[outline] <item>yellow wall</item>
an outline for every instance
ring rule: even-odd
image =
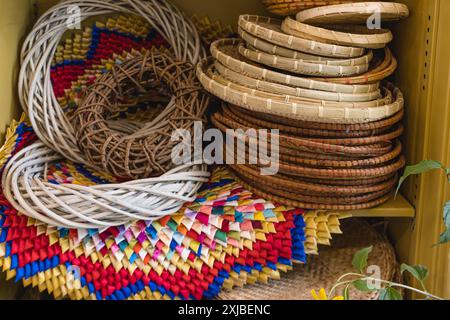
[[[2,0],[0,14],[0,139],[2,139],[6,128],[12,119],[20,114],[20,110],[17,99],[16,80],[15,81],[18,68],[18,56],[21,40],[26,31],[27,26],[29,25],[32,17],[31,0]],[[18,288],[10,283],[5,283],[3,274],[0,277],[0,298],[9,298],[13,296]]]
[[[0,14],[0,106],[0,134],[2,138],[5,128],[9,123],[13,117],[17,117],[20,113],[18,107],[15,75],[16,77],[18,66],[18,59],[19,45],[22,38],[26,33],[26,29],[29,25],[32,16],[31,12],[31,0],[2,0]]]

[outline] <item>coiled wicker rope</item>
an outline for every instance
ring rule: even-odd
[[[156,50],[152,50],[139,57],[127,61],[112,68],[110,72],[103,74],[88,91],[82,105],[78,109],[74,117],[78,143],[88,160],[95,166],[116,176],[137,179],[158,176],[175,167],[172,158],[172,150],[178,142],[171,139],[173,131],[177,129],[187,130],[192,133],[194,129],[194,121],[202,121],[209,101],[196,77],[194,67],[189,63],[177,61],[167,54]],[[126,97],[140,97],[145,100],[150,91],[160,87],[163,92],[167,89],[174,98],[173,102],[157,117],[156,121],[152,121],[130,134],[111,129],[107,121],[108,115],[117,113],[121,109],[120,102]]]
[[[38,142],[24,149],[12,158],[6,166],[2,180],[2,184],[4,195],[15,208],[28,216],[53,226],[71,228],[102,228],[121,225],[138,220],[150,221],[176,212],[183,203],[192,201],[200,183],[208,181],[209,174],[203,171],[200,166],[194,166],[188,165],[179,167],[159,177],[114,184],[103,184],[92,186],[88,186],[73,184],[55,184],[46,180],[46,169],[54,162],[64,159],[41,142]]]
[[[74,6],[79,9],[81,22],[88,18],[96,16],[117,13],[132,14],[141,16],[165,38],[177,59],[195,64],[205,55],[198,32],[192,22],[184,16],[179,9],[166,0],[150,0],[146,1],[136,0],[91,0],[87,1],[67,0],[54,6],[39,19],[25,41],[22,49],[21,58],[22,63],[19,78],[19,91],[20,101],[37,135],[46,145],[73,161],[88,164],[79,149],[75,133],[72,125],[60,106],[52,89],[50,74],[52,59],[57,47],[63,36],[69,29],[68,21],[73,21],[73,10]]]

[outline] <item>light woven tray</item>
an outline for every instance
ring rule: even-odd
[[[328,28],[319,27],[297,21],[288,17],[283,22],[281,27],[284,32],[295,36],[317,41],[333,44],[366,48],[373,49],[377,49],[384,48],[393,38],[392,32],[387,29],[375,29],[371,30],[364,26],[356,25],[340,25],[331,26]]]
[[[235,72],[239,72],[252,78],[290,86],[333,92],[344,93],[366,93],[376,91],[379,87],[379,83],[374,83],[358,85],[330,83],[319,79],[312,80],[305,77],[295,76],[288,74],[271,70],[254,63],[239,54],[236,46],[243,41],[239,39],[223,39],[215,42],[211,45],[211,52],[212,56],[225,66]]]
[[[305,62],[298,60],[275,55],[255,50],[241,43],[238,47],[239,53],[250,60],[277,69],[287,71],[292,73],[312,76],[331,77],[340,77],[358,75],[368,71],[369,64],[352,66],[338,66],[319,64],[309,62]]]
[[[364,48],[348,47],[329,44],[306,39],[286,34],[281,29],[282,20],[252,15],[243,15],[239,17],[239,27],[251,34],[275,44],[291,49],[312,54],[324,56],[345,58],[362,56],[364,53]]]
[[[296,15],[299,11],[319,6],[331,5],[345,3],[349,3],[353,0],[304,0],[306,1],[300,0],[279,0],[281,1],[273,0],[264,0],[263,3],[268,11],[272,13],[278,15],[283,16]]]
[[[376,13],[380,13],[382,21],[387,21],[398,20],[409,16],[409,10],[406,4],[392,2],[361,2],[357,3],[342,4],[313,8],[299,12],[296,17],[299,22],[318,24],[335,24],[340,23],[347,24],[366,23],[368,19]]]
[[[361,108],[355,107],[331,106],[325,106],[321,104],[311,103],[307,103],[289,102],[288,99],[282,100],[267,98],[240,90],[236,88],[231,88],[232,83],[225,85],[209,77],[207,73],[213,62],[205,60],[197,65],[197,75],[206,90],[227,102],[252,110],[296,119],[330,123],[361,123],[375,121],[389,117],[402,109],[404,103],[402,94],[397,88],[395,91],[396,100],[392,103],[378,107],[369,107]]]
[[[261,51],[279,56],[298,60],[301,62],[307,62],[319,64],[342,66],[349,66],[362,65],[370,63],[373,57],[373,51],[369,50],[365,55],[356,58],[342,59],[330,57],[325,57],[308,54],[298,51],[293,50],[279,46],[273,44],[256,37],[239,28],[238,32],[240,37],[248,44],[257,49]]]
[[[255,79],[238,72],[236,72],[226,67],[219,62],[216,61],[214,65],[219,74],[233,82],[250,88],[276,94],[287,95],[312,99],[341,102],[359,102],[375,100],[381,98],[381,93],[379,89],[368,93],[358,93],[354,94],[348,93],[340,93],[306,89],[298,87],[292,87],[262,80]]]
[[[293,96],[280,94],[276,94],[255,89],[248,86],[233,82],[228,79],[215,70],[213,61],[211,60],[206,70],[207,76],[221,84],[228,87],[239,91],[243,93],[251,94],[260,97],[274,101],[315,105],[321,107],[346,108],[350,108],[354,109],[359,108],[367,108],[382,107],[391,103],[392,101],[392,93],[388,90],[385,91],[386,95],[382,96],[378,99],[374,100],[359,102],[339,102],[314,99],[298,96]]]

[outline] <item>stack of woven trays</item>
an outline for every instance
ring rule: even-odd
[[[244,15],[239,18],[239,33],[242,39],[223,39],[211,44],[212,57],[198,65],[197,73],[206,90],[225,101],[221,109],[212,115],[212,123],[225,133],[230,129],[278,129],[269,135],[268,141],[279,141],[279,172],[275,175],[264,176],[259,173],[268,163],[250,163],[250,155],[259,152],[247,136],[235,134],[235,138],[246,143],[246,150],[234,150],[233,155],[246,155],[247,163],[230,165],[236,177],[248,189],[265,198],[285,204],[310,209],[339,210],[351,210],[369,208],[382,204],[389,199],[397,181],[397,173],[405,164],[399,139],[404,129],[402,123],[404,102],[402,92],[392,84],[383,81],[396,70],[397,60],[386,45],[392,40],[392,33],[386,29],[371,30],[357,23],[366,20],[372,10],[380,10],[382,19],[402,18],[408,14],[407,6],[373,2],[348,5],[325,6],[300,12],[295,20],[288,17],[283,21],[258,16]],[[315,20],[326,23],[342,22],[346,16],[356,24],[317,27]]]
[[[352,0],[262,0],[263,4],[269,12],[277,15],[284,16],[294,15],[298,12],[305,9],[322,6],[355,2]]]
[[[33,286],[58,298],[85,299],[198,299],[216,297],[222,289],[229,289],[246,284],[267,283],[269,279],[279,279],[282,273],[292,269],[293,263],[305,263],[307,253],[317,253],[317,244],[329,244],[332,234],[340,233],[340,215],[309,212],[274,204],[257,197],[234,181],[226,168],[219,168],[214,172],[210,182],[203,186],[194,202],[188,203],[176,214],[154,222],[141,221],[122,226],[99,230],[69,229],[52,227],[30,218],[16,211],[4,197],[0,197],[0,266],[9,279],[22,282],[24,286]],[[104,181],[113,182],[113,178],[68,161],[61,161],[48,168],[47,178],[51,183],[94,184]],[[32,129],[23,120],[9,128],[6,142],[1,151],[0,165],[7,163],[11,157],[36,139]]]

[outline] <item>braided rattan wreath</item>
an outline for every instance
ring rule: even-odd
[[[88,91],[82,105],[78,109],[75,115],[75,125],[78,144],[91,164],[116,176],[137,179],[158,176],[175,167],[171,158],[172,150],[178,142],[170,140],[174,129],[184,129],[193,132],[194,121],[202,121],[209,100],[202,90],[195,74],[195,70],[191,64],[175,60],[171,55],[155,50],[116,66],[109,72],[101,76]],[[156,87],[161,92],[167,92],[174,98],[157,118],[135,131],[130,133],[115,130],[110,127],[108,121],[110,116],[122,111],[121,102],[132,96],[143,105],[150,98]]]

